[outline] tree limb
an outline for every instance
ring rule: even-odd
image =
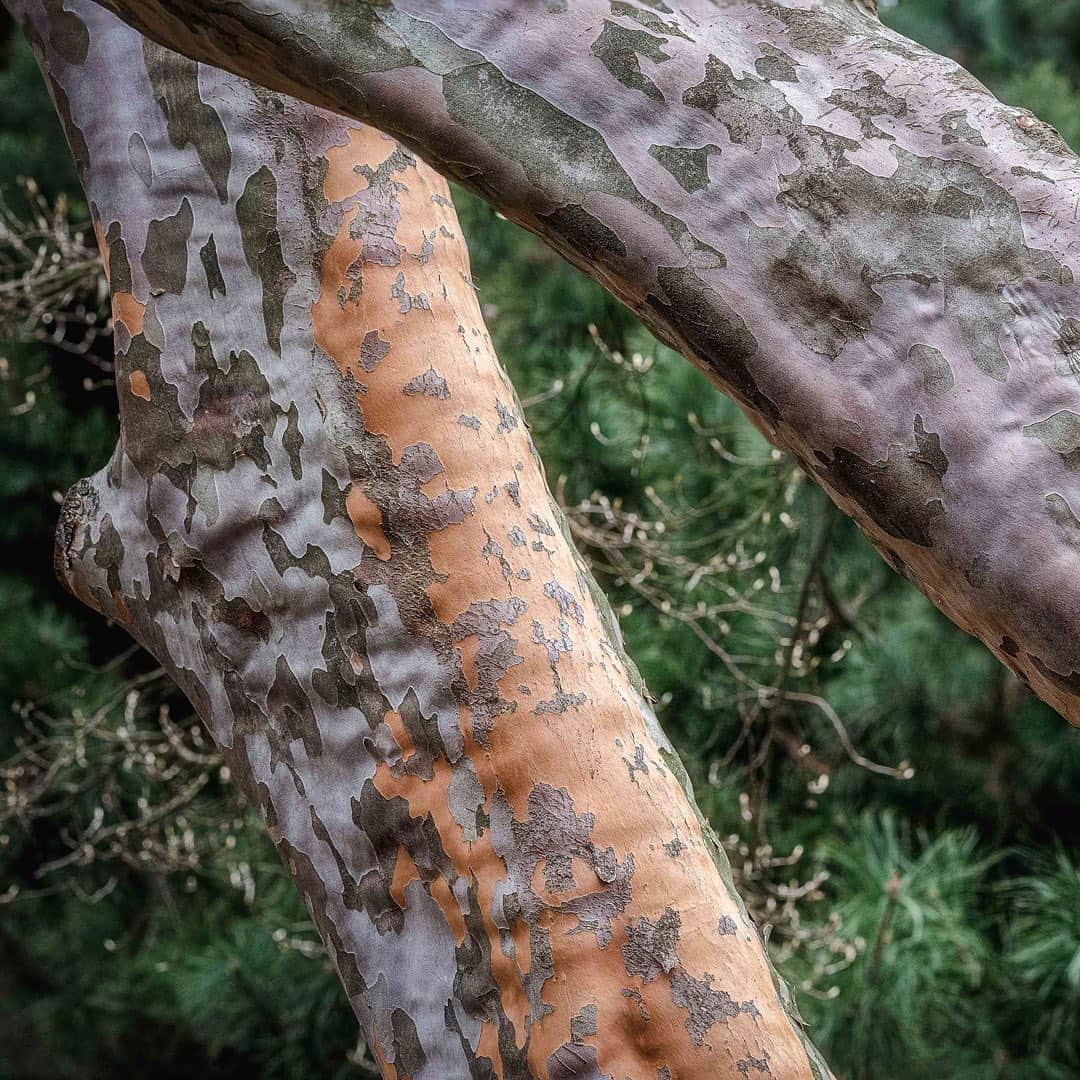
[[[1055,131],[1027,112],[1004,106],[959,67],[888,30],[853,0],[671,0],[536,0],[383,0],[101,0],[145,31],[178,49],[389,131],[548,242],[625,301],[658,336],[698,363],[741,404],[772,441],[792,453],[898,569],[1071,721],[1080,723],[1080,471],[1080,290],[1074,280],[1080,209],[1080,165]]]

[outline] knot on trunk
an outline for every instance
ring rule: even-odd
[[[79,579],[82,575],[77,572],[77,567],[91,542],[91,526],[97,518],[100,506],[99,494],[92,478],[83,478],[76,482],[67,492],[63,500],[54,540],[53,563],[56,576],[62,585],[78,598],[88,603],[86,593],[79,590]]]
[[[53,563],[56,576],[62,585],[74,596],[92,609],[127,624],[120,592],[119,568],[123,557],[123,544],[114,525],[110,508],[115,512],[116,506],[110,502],[103,472],[76,482],[67,492],[63,500],[54,540]]]

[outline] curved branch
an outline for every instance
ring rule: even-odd
[[[853,0],[688,0],[672,4],[625,0],[343,2],[334,0],[101,0],[171,46],[393,132],[440,170],[479,192],[612,290],[662,338],[704,367],[775,443],[795,455],[897,568],[1070,720],[1080,722],[1080,385],[1080,288],[1076,283],[1080,165],[1056,133],[1027,112],[1005,107],[960,68],[891,32]]]

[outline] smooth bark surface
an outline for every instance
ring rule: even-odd
[[[1056,133],[1027,112],[1003,106],[962,69],[889,31],[854,0],[536,0],[392,0],[101,0],[173,47],[393,132],[441,171],[471,186],[618,294],[662,338],[707,369],[776,444],[790,451],[863,528],[887,559],[1070,720],[1080,723],[1080,288],[1076,284],[1080,165]]]
[[[374,1052],[387,1077],[646,1078],[828,1075],[800,1032],[754,928],[731,887],[725,859],[685,791],[683,772],[648,707],[603,598],[568,539],[511,388],[494,355],[469,278],[468,258],[444,180],[387,137],[167,52],[84,0],[8,0],[33,42],[77,158],[108,271],[115,322],[121,439],[109,466],[68,493],[58,536],[57,568],[76,594],[129,629],[175,678],[208,725],[235,775],[261,808],[286,866],[305,896]]]

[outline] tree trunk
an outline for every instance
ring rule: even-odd
[[[1075,282],[1080,165],[1056,132],[1027,112],[1005,107],[960,68],[882,27],[866,5],[849,0],[672,0],[536,0],[383,0],[375,2],[264,0],[100,0],[147,32],[193,55],[390,131],[441,171],[469,185],[615,292],[663,339],[706,368],[778,446],[788,449],[858,523],[891,563],[1069,719],[1080,723],[1080,387],[1080,289]]]
[[[386,136],[184,59],[140,37],[86,0],[7,0],[35,45],[82,174],[113,293],[121,438],[108,468],[74,486],[64,502],[56,552],[59,573],[79,597],[129,629],[169,671],[203,716],[235,776],[261,808],[287,869],[303,892],[385,1076],[440,1080],[462,1077],[739,1077],[755,1070],[785,1077],[826,1077],[731,885],[725,858],[686,792],[684,772],[656,723],[602,596],[566,535],[512,389],[493,352],[469,278],[468,256],[444,181]]]

